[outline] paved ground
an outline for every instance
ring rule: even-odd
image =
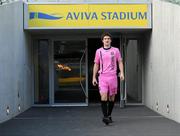
[[[45,108],[32,108],[28,110],[20,115],[4,123],[0,124],[0,136],[180,136],[180,124],[165,118],[158,114],[143,106],[129,106],[124,109],[120,109],[117,104],[113,112],[113,117],[114,123],[108,126],[104,125],[101,120],[102,117],[99,104],[87,107],[67,107]]]

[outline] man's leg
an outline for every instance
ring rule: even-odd
[[[111,124],[113,122],[112,119],[111,114],[113,110],[115,98],[115,95],[111,95],[113,96],[109,96],[108,110],[108,116]]]
[[[108,117],[108,110],[107,99],[108,101],[107,93],[102,93],[100,94],[101,96],[101,104],[102,112],[104,116],[103,118],[103,122],[107,125],[111,122],[110,121]]]
[[[117,77],[116,76],[112,76],[112,78],[111,76],[108,83],[109,85],[109,98],[108,111],[108,115],[111,122],[112,122],[111,114],[113,110],[115,100],[115,96],[117,93],[117,86],[118,88]]]
[[[108,85],[106,79],[107,81],[107,77],[101,75],[100,77],[99,75],[99,90],[101,98],[101,104],[102,112],[104,116],[102,121],[106,124],[109,124],[110,122],[109,118],[108,117],[108,107],[107,103],[108,97]]]

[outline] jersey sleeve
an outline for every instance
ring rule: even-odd
[[[100,59],[99,52],[97,49],[95,55],[94,63],[99,64],[100,63]]]
[[[117,49],[116,55],[117,61],[123,60],[122,59],[122,57],[119,49]]]

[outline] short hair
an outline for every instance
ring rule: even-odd
[[[105,36],[109,36],[112,40],[112,35],[110,33],[106,32],[101,35],[101,40],[103,40]]]

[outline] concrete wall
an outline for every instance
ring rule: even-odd
[[[31,101],[32,99],[32,84],[31,86],[32,79],[31,68],[32,64],[31,55],[30,36],[26,33],[24,33],[23,26],[23,3],[21,2],[13,2],[15,3],[7,4],[0,6],[0,122],[2,122],[11,118],[24,111],[30,107],[32,103]],[[6,108],[9,107],[10,111],[9,115],[6,112]],[[18,108],[18,104],[19,105],[21,106],[21,110],[19,112]]]
[[[180,123],[180,52],[179,54],[180,48],[180,6],[175,4],[158,0],[153,0],[153,6],[152,10],[153,14],[153,27],[152,34],[146,35],[146,41],[143,53],[144,53],[143,68],[143,88],[145,92],[145,105],[163,115]]]

